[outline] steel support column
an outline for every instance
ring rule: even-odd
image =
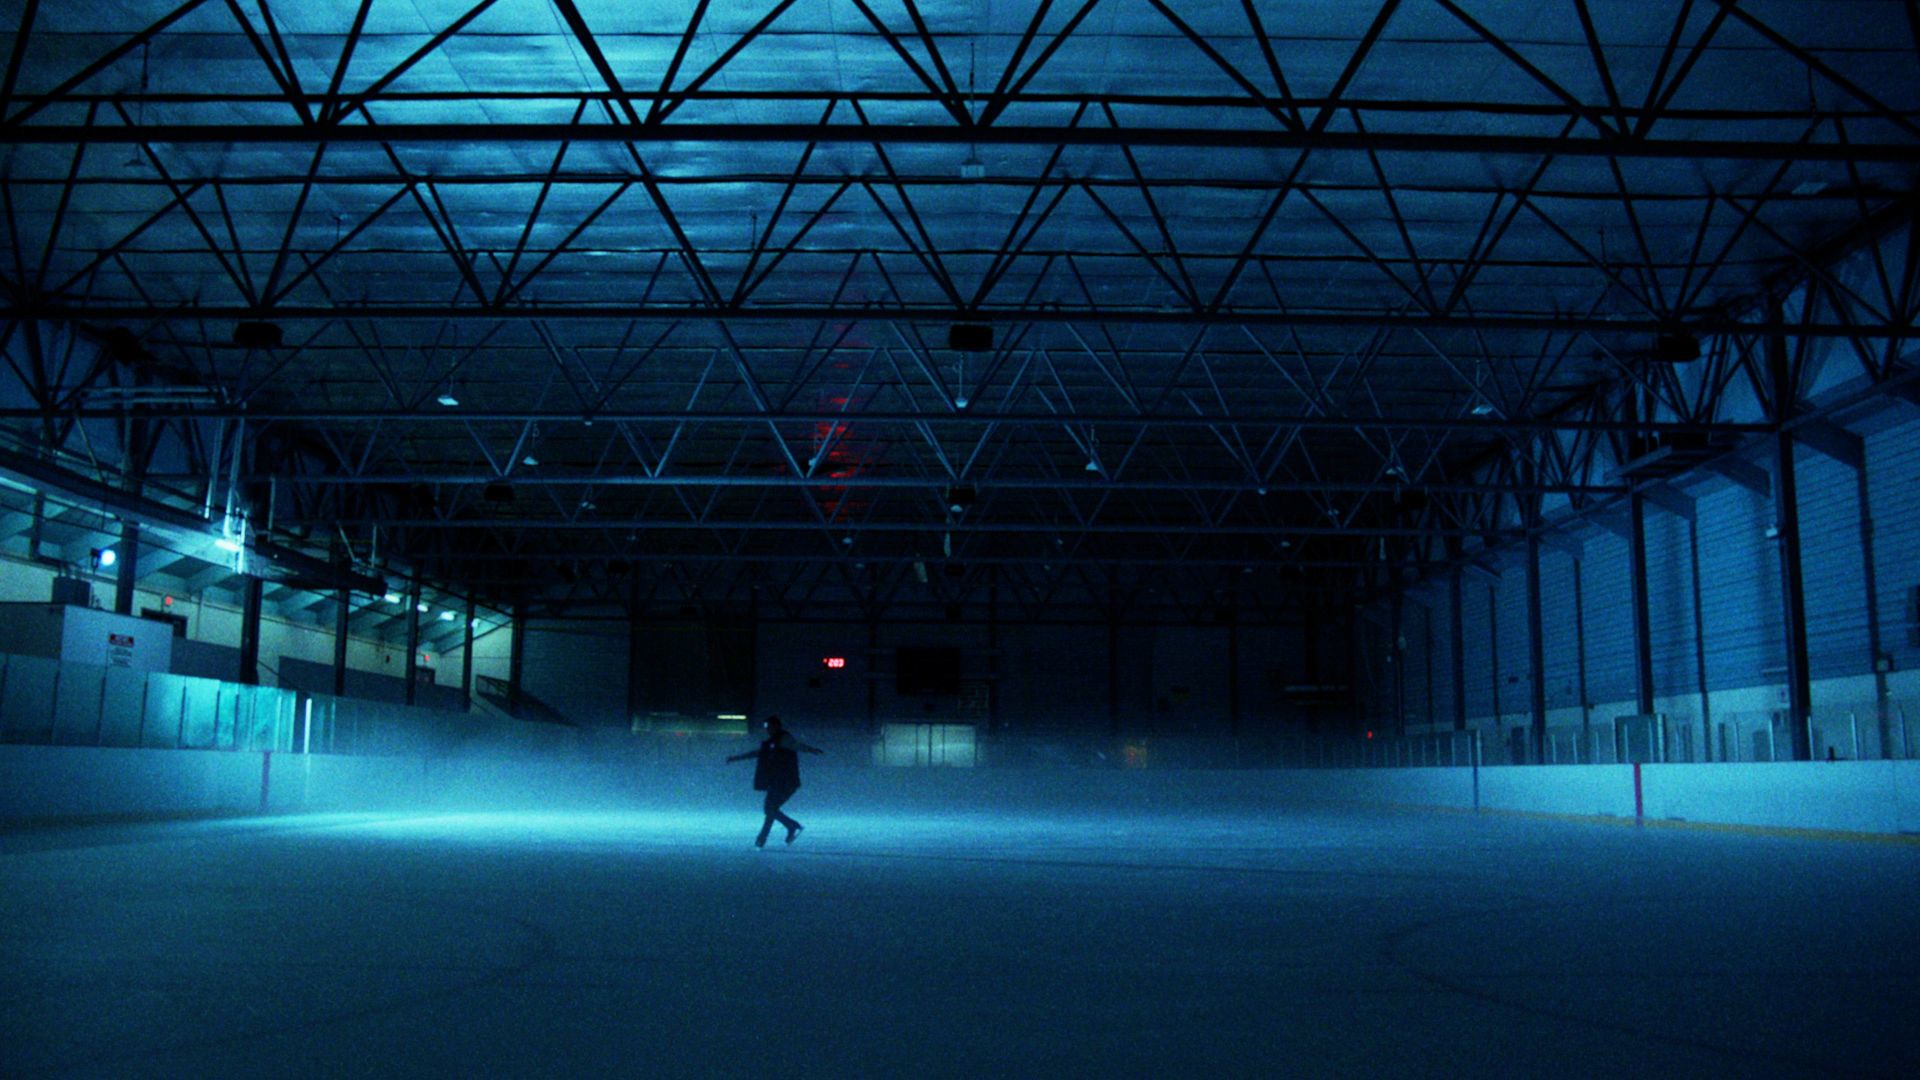
[[[519,716],[521,711],[525,644],[527,633],[527,621],[524,603],[516,603],[511,610],[510,627],[508,688],[508,710],[511,715]]]
[[[988,734],[997,734],[1000,726],[999,710],[1000,702],[1000,690],[999,686],[1000,664],[999,572],[996,567],[993,571],[993,583],[989,589],[988,641],[989,646],[988,665],[989,678],[988,689]]]
[[[474,624],[477,616],[475,600],[469,595],[465,608],[465,617],[463,627],[463,665],[461,689],[461,706],[464,712],[472,709],[472,695],[474,684]]]
[[[1466,731],[1468,718],[1465,682],[1463,589],[1464,571],[1456,567],[1449,578],[1450,631],[1451,635],[1450,664],[1451,669],[1453,726],[1455,731]]]
[[[1501,706],[1501,673],[1499,649],[1499,624],[1497,586],[1490,582],[1486,588],[1487,597],[1491,701],[1496,730],[1500,731],[1504,715]]]
[[[1397,584],[1390,600],[1390,618],[1391,622],[1388,658],[1393,668],[1394,731],[1397,737],[1404,737],[1406,733],[1406,695],[1405,654],[1402,645],[1404,634],[1404,596]]]
[[[642,637],[642,600],[640,588],[637,583],[629,587],[628,606],[628,644],[626,668],[625,725],[630,731],[642,710],[644,696],[643,673],[644,647]]]
[[[138,568],[140,537],[140,527],[137,521],[123,518],[116,554],[116,587],[114,612],[123,615],[133,614]]]
[[[1814,752],[1809,725],[1811,710],[1806,614],[1797,497],[1794,443],[1790,435],[1782,434],[1776,441],[1776,522],[1780,561],[1789,721],[1794,760],[1811,760]]]
[[[1889,710],[1888,663],[1879,611],[1880,600],[1875,556],[1874,535],[1875,530],[1870,499],[1869,474],[1864,461],[1856,471],[1856,484],[1869,652],[1870,660],[1874,673],[1876,721],[1881,758],[1893,759],[1891,720]]]
[[[339,589],[336,593],[336,611],[334,625],[332,676],[332,696],[337,697],[344,696],[347,670],[347,660],[349,640],[349,623],[351,590]]]
[[[867,622],[867,659],[866,700],[865,707],[867,732],[872,734],[878,731],[878,688],[879,626],[877,618],[869,615]]]
[[[1700,578],[1698,515],[1687,518],[1688,529],[1694,649],[1698,695],[1700,700],[1703,762],[1715,761],[1711,700],[1708,683],[1703,615],[1703,596]]]
[[[1241,732],[1242,718],[1242,706],[1240,682],[1240,642],[1239,623],[1237,609],[1231,612],[1233,616],[1228,625],[1227,681],[1229,709],[1229,722],[1230,734],[1237,739]]]
[[[410,707],[416,703],[419,666],[421,586],[416,582],[411,586],[407,595],[407,653],[404,671],[405,677],[404,703]]]
[[[1541,579],[1539,522],[1535,514],[1531,520],[1526,542],[1527,575],[1528,653],[1530,672],[1530,750],[1535,764],[1544,764],[1547,715],[1544,664],[1544,640]]]
[[[249,575],[244,578],[242,622],[240,644],[240,682],[247,685],[257,685],[259,681],[258,671],[260,647],[260,631],[263,601],[263,579]]]
[[[1637,491],[1629,497],[1629,535],[1634,664],[1637,714],[1650,716],[1654,710],[1655,693],[1652,662],[1648,560],[1645,539],[1645,498]]]
[[[1779,543],[1790,739],[1795,760],[1811,760],[1814,755],[1810,728],[1811,702],[1804,583],[1798,510],[1795,441],[1791,433],[1782,429],[1775,437],[1775,465],[1774,488],[1777,538]],[[1772,391],[1774,422],[1783,423],[1795,413],[1798,393],[1783,329],[1768,332],[1764,339],[1765,359]],[[1783,306],[1777,298],[1769,299],[1767,315],[1777,327],[1783,318]]]
[[[1584,590],[1582,560],[1574,557],[1571,561],[1573,591],[1576,674],[1576,683],[1581,719],[1581,741],[1580,753],[1591,755],[1591,702],[1589,697],[1584,614]],[[1589,764],[1598,763],[1588,759]]]

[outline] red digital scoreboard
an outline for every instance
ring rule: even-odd
[[[843,669],[846,665],[846,661],[845,657],[837,656],[828,656],[822,658],[823,666],[828,669]]]

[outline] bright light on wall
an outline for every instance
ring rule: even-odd
[[[225,536],[214,539],[214,544],[218,549],[231,553],[241,553],[244,549],[240,542]]]

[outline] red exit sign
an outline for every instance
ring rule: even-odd
[[[843,669],[846,665],[846,658],[839,656],[830,656],[822,658],[822,662],[825,667],[829,669]]]

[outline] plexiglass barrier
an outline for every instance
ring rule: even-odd
[[[0,737],[9,742],[89,746],[276,751],[293,750],[298,710],[298,695],[293,691],[170,674],[58,661],[41,657],[0,655]]]

